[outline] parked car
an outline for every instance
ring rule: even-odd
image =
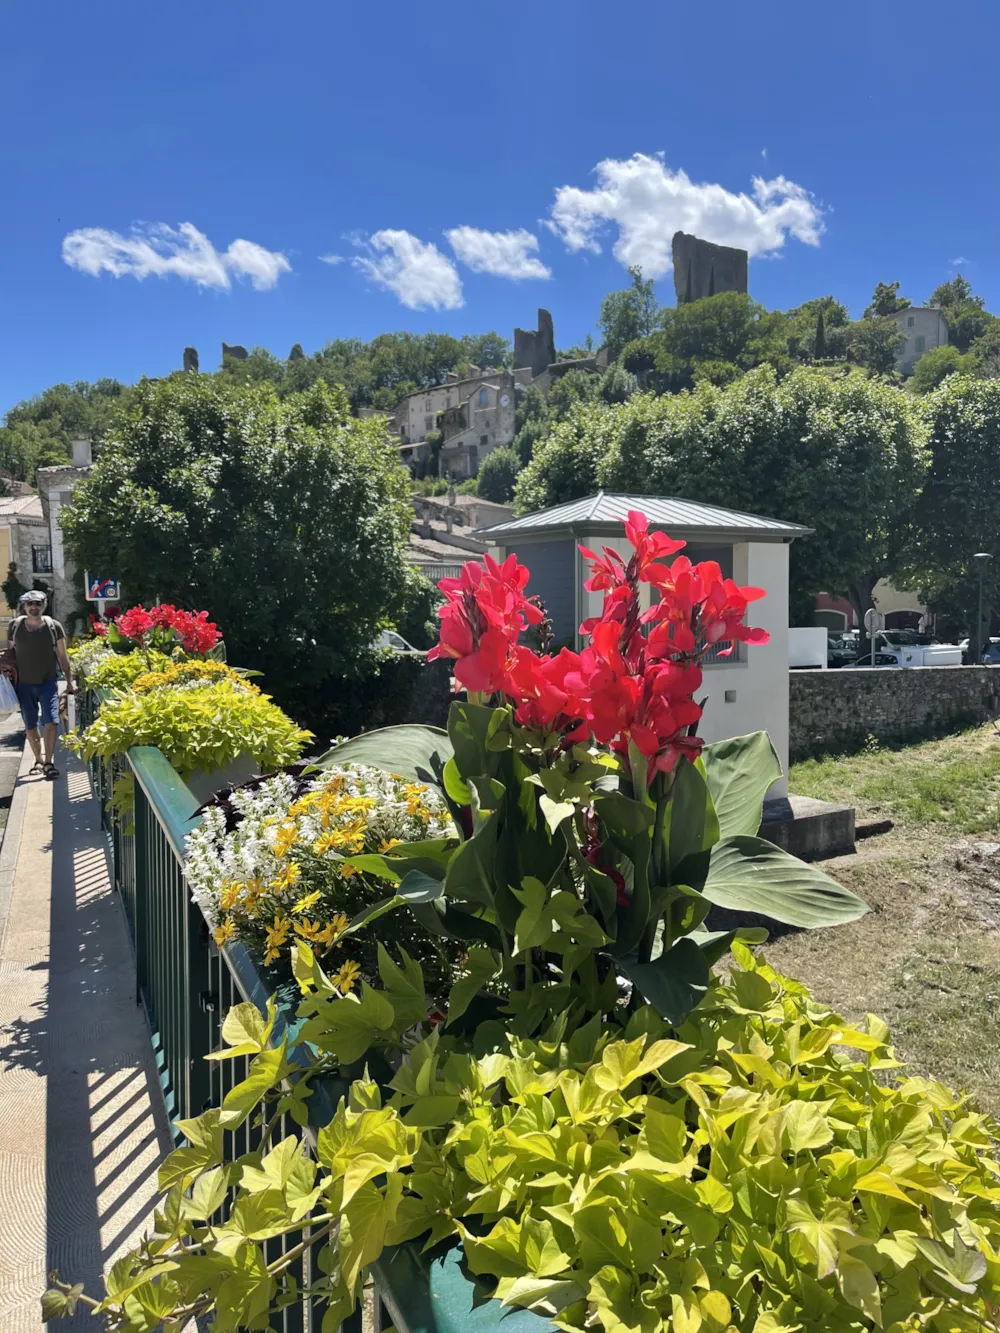
[[[858,639],[852,635],[846,634],[830,633],[827,639],[827,663],[829,668],[836,668],[855,665],[858,657]]]
[[[415,648],[397,632],[393,630],[384,630],[379,635],[375,645],[378,649],[388,649],[395,653],[410,655],[423,655],[420,650]]]
[[[989,665],[1000,665],[1000,637],[993,636],[989,641],[984,650],[982,658],[982,664]],[[971,639],[967,637],[961,640],[959,646],[961,650],[963,665],[973,665],[974,652]]]
[[[899,655],[889,652],[878,652],[876,655],[875,664],[876,668],[883,667],[899,667],[902,665]],[[871,653],[858,658],[854,664],[858,667],[871,667]]]

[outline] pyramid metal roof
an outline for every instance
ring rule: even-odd
[[[513,537],[547,534],[563,530],[596,529],[620,530],[629,510],[638,510],[645,514],[652,528],[668,530],[671,535],[704,536],[772,540],[790,540],[813,532],[809,527],[748,513],[673,497],[647,496],[600,491],[593,495],[478,530],[475,534],[497,544]]]

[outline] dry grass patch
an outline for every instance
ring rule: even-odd
[[[916,1070],[969,1091],[984,1108],[1000,1114],[1000,845],[1000,740],[991,724],[957,736],[894,750],[875,748],[858,755],[794,765],[789,782],[795,793],[854,804],[860,818],[891,818],[897,822],[890,834],[858,843],[858,855],[825,863],[824,868],[870,903],[871,912],[858,922],[835,929],[786,935],[768,946],[767,955],[776,967],[806,981],[820,998],[856,1020],[871,1010],[890,1022],[900,1053]]]

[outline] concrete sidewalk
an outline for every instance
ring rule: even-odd
[[[156,1168],[170,1141],[142,1010],[135,1001],[135,973],[120,902],[111,887],[105,842],[85,769],[63,751],[56,758],[65,775],[55,782],[26,777],[31,757],[23,757],[0,856],[0,1329],[5,1333],[34,1333],[41,1328],[40,1298],[52,1268],[66,1281],[84,1281],[88,1295],[103,1296],[102,1275],[147,1227],[156,1193]],[[59,1321],[53,1328],[97,1330],[102,1324],[80,1308],[72,1320]]]

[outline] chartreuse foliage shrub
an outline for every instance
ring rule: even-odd
[[[98,754],[106,760],[135,746],[154,746],[160,749],[182,777],[197,771],[208,772],[227,766],[240,755],[250,755],[265,772],[298,760],[312,734],[297,727],[266,695],[249,691],[242,682],[225,679],[196,688],[164,688],[142,693],[129,690],[104,701],[97,717],[83,735],[69,742],[86,761]]]
[[[107,651],[92,665],[87,665],[86,655],[81,662],[79,654],[74,660],[83,673],[86,686],[94,689],[129,690],[138,678],[150,672],[163,672],[172,664],[171,658],[156,650],[150,649],[121,655]],[[91,643],[104,643],[99,640],[92,640]]]
[[[594,1019],[570,1033],[565,1013],[535,1037],[508,1036],[499,1049],[478,1057],[452,1030],[471,989],[457,982],[447,1023],[424,1035],[383,1090],[367,1078],[355,1081],[308,1158],[297,1139],[270,1140],[279,1112],[304,1120],[311,1074],[296,1072],[287,1036],[270,1048],[274,1016],[241,1004],[226,1017],[222,1058],[253,1054],[249,1077],[206,1114],[181,1126],[187,1140],[159,1169],[164,1196],[151,1238],[113,1267],[105,1301],[88,1300],[117,1328],[139,1333],[214,1309],[216,1330],[267,1328],[271,1312],[309,1295],[330,1301],[323,1328],[333,1328],[356,1308],[367,1268],[388,1244],[461,1238],[470,1270],[495,1283],[498,1299],[548,1315],[563,1329],[691,1333],[932,1329],[936,1333],[973,1333],[995,1329],[1000,1296],[1000,1167],[990,1152],[995,1126],[942,1085],[901,1074],[884,1023],[870,1015],[863,1030],[852,1027],[737,943],[731,979],[711,987],[696,1017],[673,1029],[649,1006],[638,1007],[618,1031]],[[341,999],[303,945],[298,959],[304,1039],[336,1062],[349,1062],[427,1018],[421,969],[404,954],[398,965],[382,950],[382,990]],[[260,1151],[225,1161],[224,1135],[258,1114],[267,1126]],[[308,1294],[297,1289],[287,1269],[307,1246],[317,1247],[319,1277]],[[76,1305],[80,1290],[59,1284],[45,1297],[50,1316]],[[286,1254],[268,1264],[262,1245],[278,1235],[290,1237]],[[223,1221],[208,1222],[234,1191]]]

